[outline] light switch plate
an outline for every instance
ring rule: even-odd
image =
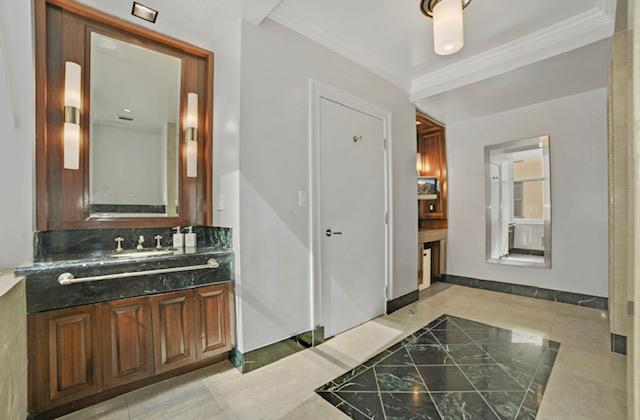
[[[298,197],[299,207],[308,207],[308,191],[304,190],[300,190],[299,192],[298,190]]]
[[[224,195],[217,195],[216,200],[216,211],[224,211]]]

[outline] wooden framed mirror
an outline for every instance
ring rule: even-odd
[[[142,227],[162,227],[182,225],[210,225],[212,221],[211,163],[213,99],[213,53],[108,15],[70,0],[36,0],[36,101],[37,231],[49,230]]]

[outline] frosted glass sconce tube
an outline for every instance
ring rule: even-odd
[[[64,106],[63,150],[64,156],[64,169],[79,170],[81,135],[80,129],[81,93],[81,65],[68,61],[65,64]]]
[[[195,93],[188,93],[187,98],[187,109],[185,121],[185,130],[186,144],[185,153],[186,157],[187,177],[193,178],[197,177],[197,167],[198,145],[197,141],[198,117],[198,95]]]

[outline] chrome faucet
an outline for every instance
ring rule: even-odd
[[[114,238],[114,240],[117,244],[116,252],[119,253],[123,251],[122,244],[122,243],[124,240],[124,238],[122,237],[118,237]]]
[[[153,238],[156,240],[156,249],[158,250],[162,249],[161,240],[162,240],[162,236],[161,235],[157,235]]]
[[[143,235],[140,235],[138,241],[138,243],[136,249],[139,250],[143,250],[143,244],[145,241],[145,239]]]

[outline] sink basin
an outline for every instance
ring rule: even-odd
[[[119,253],[115,253],[111,254],[111,257],[118,258],[141,258],[172,254],[174,251],[170,249],[153,250],[136,250],[124,251]]]

